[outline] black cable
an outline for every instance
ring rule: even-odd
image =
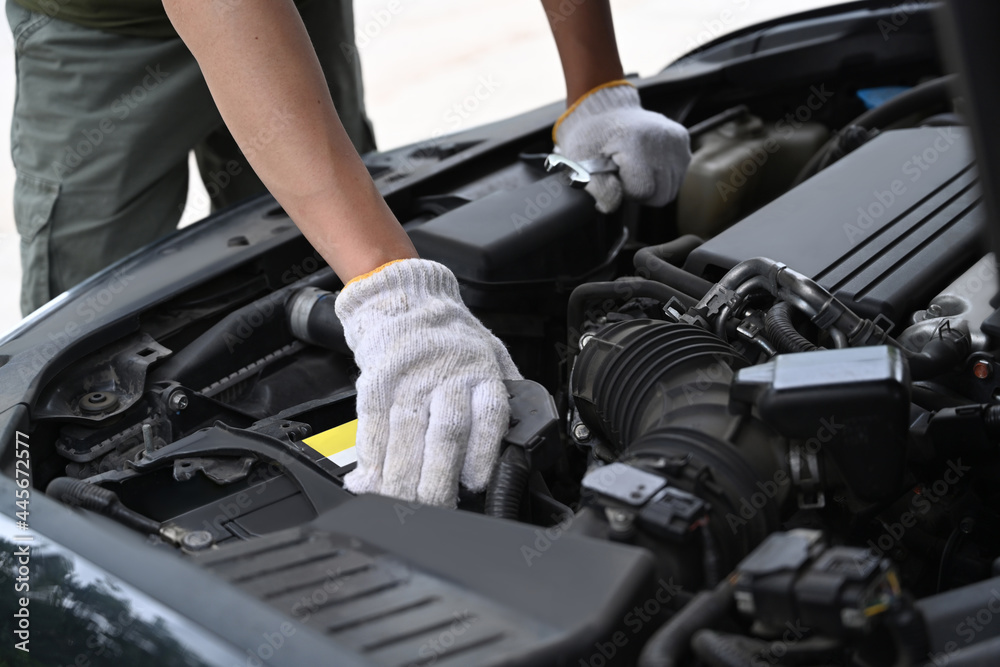
[[[692,638],[697,631],[711,627],[725,616],[733,605],[733,586],[727,578],[713,590],[700,592],[665,624],[656,631],[642,649],[638,662],[638,667],[675,667],[688,650]]]
[[[746,105],[739,105],[728,109],[688,128],[688,134],[693,139],[705,133],[723,125],[729,122],[745,116],[750,112]]]
[[[943,549],[937,577],[935,593],[940,593],[943,587],[946,569],[949,561],[957,549],[962,538],[973,530],[974,519],[967,517],[962,519],[949,536]]]
[[[910,89],[859,116],[838,132],[815,154],[801,171],[791,187],[795,187],[856,148],[867,138],[874,136],[873,132],[883,128],[909,115],[934,105],[946,103],[955,87],[957,80],[957,75],[946,75]],[[839,153],[834,160],[835,152]]]
[[[643,248],[637,251],[633,259],[633,264],[640,276],[668,285],[698,300],[702,298],[714,285],[710,282],[680,268],[690,253],[704,242],[699,237],[692,235],[685,235],[667,243]]]
[[[129,527],[145,534],[157,535],[161,528],[161,524],[138,513],[124,506],[114,492],[81,480],[65,477],[53,479],[46,489],[46,494],[67,505],[86,509],[113,519]]]
[[[769,642],[753,638],[723,633],[708,629],[698,630],[692,640],[692,648],[699,660],[709,667],[750,667],[755,665],[754,659],[764,663],[762,658],[770,646]]]
[[[834,663],[841,652],[841,645],[834,638],[816,637],[802,639],[796,642],[770,641],[705,629],[697,632],[692,639],[692,647],[698,659],[708,667],[755,667],[762,664],[799,665],[825,665]]]
[[[628,277],[616,281],[587,283],[580,285],[574,289],[569,298],[567,308],[567,321],[570,331],[571,344],[574,332],[578,337],[580,328],[585,318],[587,303],[605,299],[620,302],[639,297],[655,299],[665,304],[676,301],[681,309],[685,311],[698,303],[696,299],[665,284],[640,278]]]

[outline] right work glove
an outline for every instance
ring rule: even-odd
[[[620,206],[623,196],[651,206],[664,206],[677,196],[691,158],[689,135],[685,127],[661,114],[642,109],[637,89],[629,82],[623,80],[610,82],[597,87],[576,101],[557,121],[553,129],[553,136],[558,152],[577,162],[608,157],[618,165],[618,174],[594,174],[586,189],[596,200],[598,210],[608,214]]]
[[[476,492],[487,487],[509,419],[508,395],[504,379],[522,379],[503,344],[474,317],[461,300],[457,279],[447,267],[429,260],[408,259],[392,262],[347,284],[336,301],[336,311],[361,372],[357,384],[357,469],[345,476],[345,486],[354,493],[375,493],[439,506],[456,507],[459,483]]]

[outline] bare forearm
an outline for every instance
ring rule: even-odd
[[[259,176],[317,250],[345,282],[396,258],[416,257],[415,249],[376,189],[338,118],[316,56],[292,0],[244,0],[236,5],[220,0],[164,0],[164,7],[180,35],[198,61],[224,121]]]
[[[567,90],[567,104],[571,104],[597,85],[623,78],[623,71],[617,47],[610,8],[608,0],[582,0],[579,4],[565,0],[541,0],[550,24],[562,64]]]

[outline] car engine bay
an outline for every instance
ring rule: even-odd
[[[541,160],[552,148],[543,125],[500,141],[464,134],[365,158],[370,171],[422,256],[454,270],[467,305],[505,344],[527,380],[508,383],[513,419],[486,493],[462,492],[458,512],[346,492],[341,478],[353,468],[354,365],[332,306],[340,283],[271,198],[255,199],[221,215],[242,221],[223,243],[231,251],[267,245],[267,250],[136,311],[126,327],[82,340],[60,323],[29,409],[35,486],[62,503],[101,514],[141,535],[148,548],[176,553],[369,662],[382,665],[852,665],[989,664],[999,655],[1000,567],[1000,280],[984,234],[988,223],[961,97],[926,40],[931,19],[917,7],[885,56],[860,57],[881,48],[877,17],[845,18],[828,33],[854,42],[823,66],[815,42],[745,59],[721,79],[705,63],[738,60],[739,41],[704,50],[639,86],[645,104],[689,126],[694,157],[678,201],[660,210],[629,205],[603,216],[562,171],[546,172]],[[76,303],[76,318],[110,308],[95,289],[105,279]],[[154,247],[159,263],[184,254],[183,238]],[[118,282],[143,280],[119,268]]]

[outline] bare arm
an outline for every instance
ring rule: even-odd
[[[375,187],[338,118],[312,45],[292,0],[242,0],[239,4],[220,0],[162,0],[174,26],[199,63],[223,119],[258,175],[310,242],[345,282],[395,259],[417,257],[415,249]]]
[[[623,78],[623,71],[616,42],[610,7],[608,0],[584,0],[579,4],[562,0],[541,0],[550,24],[562,64],[567,90],[567,105],[571,104],[598,85]]]

